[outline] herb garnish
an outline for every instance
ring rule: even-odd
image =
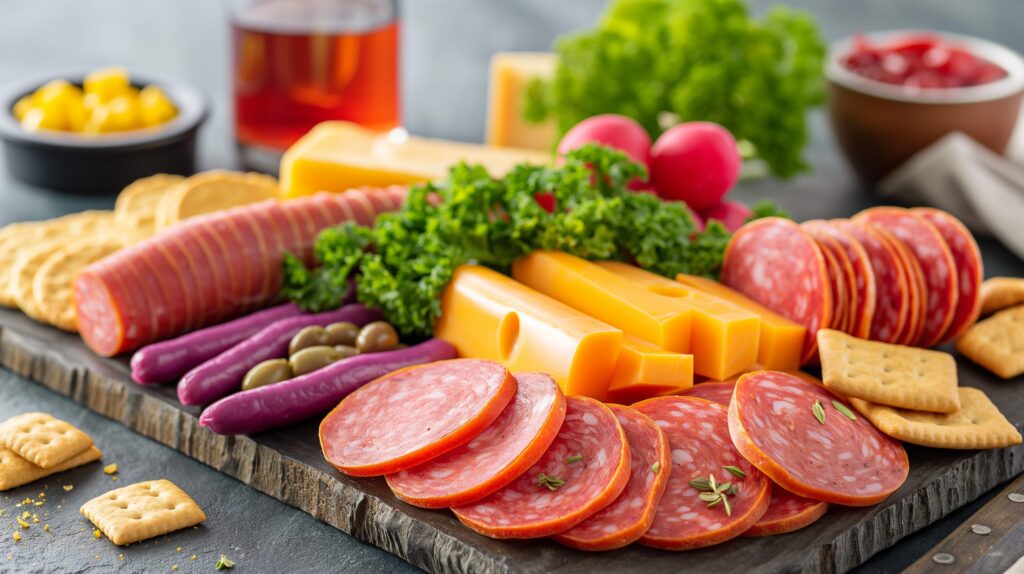
[[[689,483],[692,487],[699,491],[699,499],[707,503],[708,508],[721,504],[726,512],[727,516],[731,516],[731,505],[728,500],[728,496],[738,494],[739,488],[731,482],[726,482],[718,484],[713,474],[709,474],[708,479],[700,478],[691,480]]]
[[[554,491],[565,484],[565,481],[557,477],[547,475],[543,473],[540,473],[537,481],[538,486],[545,487],[552,491]]]
[[[840,402],[836,400],[832,400],[832,404],[835,409],[842,414],[851,420],[857,420],[856,416],[850,409]]]
[[[727,471],[739,478],[746,478],[746,473],[738,467],[734,466],[724,466],[723,468]]]
[[[820,424],[825,425],[825,413],[824,408],[822,404],[819,400],[816,400],[812,408],[814,416]]]
[[[233,561],[225,555],[222,554],[217,562],[216,561],[215,568],[216,570],[220,570],[231,569],[235,566],[235,562]]]
[[[568,464],[579,462],[584,458],[581,454],[576,454],[570,456],[565,459],[565,462]]]
[[[655,461],[652,465],[651,468],[651,472],[656,475],[660,470],[660,466],[661,468],[660,462]]]

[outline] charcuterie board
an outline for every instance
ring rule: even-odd
[[[671,571],[708,572],[847,571],[908,534],[935,521],[1024,470],[1024,446],[982,451],[962,451],[908,448],[912,472],[903,487],[883,503],[868,508],[832,508],[817,524],[794,533],[757,539],[741,538],[703,550],[673,553],[634,546],[613,552],[588,553],[571,550],[549,541],[499,541],[482,537],[461,526],[449,512],[418,509],[396,500],[382,478],[360,479],[341,475],[323,460],[313,422],[252,436],[224,437],[198,426],[199,409],[180,406],[172,386],[139,386],[130,380],[127,361],[98,358],[77,337],[34,322],[18,312],[5,310],[0,311],[0,361],[4,366],[125,425],[359,538],[431,572],[608,572]],[[1024,395],[1016,383],[999,381],[968,361],[959,361],[960,384],[983,389],[1015,425],[1024,427]]]

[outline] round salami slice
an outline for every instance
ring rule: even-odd
[[[972,234],[959,220],[947,212],[931,208],[914,208],[911,212],[927,220],[939,231],[953,255],[958,283],[959,295],[954,317],[946,332],[941,338],[941,342],[947,342],[958,338],[977,320],[981,309],[980,286],[983,279],[983,265],[980,251]]]
[[[831,291],[832,310],[831,319],[831,328],[845,332],[847,327],[848,320],[849,298],[847,294],[845,273],[829,240],[815,237],[815,240],[824,258]]]
[[[705,399],[724,406],[728,406],[732,396],[735,384],[735,380],[731,381],[713,382],[700,383],[682,392],[678,393],[679,396],[687,396]]]
[[[755,524],[765,512],[769,504],[771,484],[768,478],[742,457],[729,440],[726,408],[706,400],[692,397],[659,397],[640,402],[633,407],[652,418],[667,436],[670,445],[672,464],[668,485],[650,529],[640,540],[642,545],[671,550],[682,550],[710,546],[738,536]],[[712,478],[725,501],[715,502],[703,499],[714,495],[708,483]],[[733,467],[742,477],[734,474],[726,467]]]
[[[879,234],[896,253],[908,279],[908,288],[910,299],[910,312],[904,329],[896,343],[906,345],[912,345],[920,338],[925,326],[924,319],[927,309],[927,287],[921,267],[916,258],[907,246],[885,229],[865,223],[862,225],[871,228]]]
[[[770,217],[756,220],[740,228],[732,237],[725,253],[721,277],[722,282],[784,316],[806,327],[807,331],[802,352],[802,363],[810,360],[817,350],[816,332],[830,325],[832,311],[831,288],[824,258],[815,241],[795,223],[786,219]]]
[[[581,396],[566,397],[566,415],[560,431],[548,449],[535,465],[502,489],[474,503],[452,508],[453,512],[461,522],[478,533],[495,538],[532,538],[548,536],[568,530],[605,508],[622,493],[630,476],[630,449],[623,429],[610,409],[599,401]]]
[[[949,248],[939,231],[925,219],[906,209],[893,207],[876,207],[861,212],[854,218],[885,228],[908,247],[920,265],[927,286],[926,297],[927,301],[923,332],[915,344],[922,347],[931,347],[939,342],[952,322],[957,309],[958,299],[958,285],[955,261]]]
[[[517,373],[517,392],[512,401],[487,429],[467,443],[420,465],[386,476],[387,482],[397,497],[413,505],[428,508],[439,508],[466,504],[492,494],[519,476],[539,460],[559,432],[565,415],[565,399],[555,381],[549,375],[538,373]]]
[[[871,225],[860,225],[844,220],[833,220],[832,224],[855,239],[862,248],[872,270],[871,276],[874,287],[865,295],[874,299],[874,307],[871,317],[868,334],[862,337],[888,343],[895,343],[905,327],[910,311],[911,302],[907,275],[907,271],[899,259],[898,253]]]
[[[326,460],[340,471],[353,476],[372,476],[398,472],[430,460],[470,441],[497,419],[516,392],[516,381],[505,368],[495,362],[472,359],[454,359],[403,369],[375,380],[349,395],[322,420],[319,431],[321,446]]]
[[[839,253],[845,258],[848,284],[853,304],[850,310],[849,333],[860,338],[868,338],[876,306],[876,282],[873,269],[864,246],[853,236],[834,223],[821,220],[817,220],[802,223],[813,233],[817,233],[831,238],[839,248]]]
[[[824,515],[829,505],[824,502],[799,496],[789,492],[782,488],[776,486],[772,491],[771,501],[767,510],[760,520],[744,533],[743,536],[754,537],[781,534],[795,531],[810,525]]]
[[[615,501],[596,514],[570,529],[553,537],[560,543],[582,550],[608,550],[623,547],[639,539],[651,525],[668,481],[671,462],[668,440],[653,420],[633,408],[610,404],[610,408],[625,432],[631,455],[631,473],[625,489]]]
[[[786,490],[804,497],[851,506],[866,506],[882,501],[902,485],[910,471],[907,455],[900,443],[882,434],[864,418],[853,414],[851,409],[830,392],[790,374],[774,371],[758,371],[739,378],[729,410],[729,429],[733,443],[744,457]],[[850,413],[852,420],[842,412]]]

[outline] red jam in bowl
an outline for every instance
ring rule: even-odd
[[[1003,68],[988,60],[970,52],[954,43],[939,37],[922,35],[902,38],[883,44],[874,44],[864,36],[856,37],[852,51],[841,59],[843,66],[861,76],[886,83],[914,88],[949,88],[975,86],[994,82],[1008,76]]]

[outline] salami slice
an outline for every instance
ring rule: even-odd
[[[825,260],[831,293],[832,311],[831,315],[830,328],[845,332],[847,325],[849,300],[846,290],[846,282],[843,269],[829,241],[824,239],[814,238]]]
[[[533,538],[553,535],[570,529],[607,506],[622,493],[630,476],[630,450],[623,430],[610,409],[598,401],[582,396],[566,397],[567,406],[565,418],[561,429],[549,448],[537,463],[511,483],[489,496],[471,504],[452,508],[453,512],[461,522],[478,533],[495,538]]]
[[[498,417],[516,392],[516,381],[505,368],[494,362],[472,359],[454,359],[400,370],[375,380],[346,397],[321,423],[319,433],[322,450],[327,461],[344,473],[355,476],[373,476],[401,471],[427,461],[466,443],[478,435]]]
[[[833,220],[832,224],[855,239],[862,248],[871,267],[871,283],[875,286],[864,296],[875,299],[867,336],[862,337],[888,343],[895,343],[905,327],[910,311],[911,302],[908,282],[907,271],[899,259],[899,255],[889,244],[872,226],[860,225],[844,220]]]
[[[939,342],[946,342],[959,338],[977,319],[980,314],[981,304],[979,293],[984,272],[980,251],[972,234],[959,220],[947,212],[931,208],[914,208],[912,212],[930,222],[942,236],[950,250],[954,258],[959,294],[956,309],[953,320]]]
[[[923,332],[915,344],[922,347],[931,347],[939,342],[952,322],[957,309],[958,299],[958,287],[956,265],[951,252],[939,231],[925,219],[906,209],[893,207],[879,207],[866,210],[856,216],[854,220],[862,220],[886,229],[909,248],[920,265],[927,286],[926,297],[927,301]]]
[[[679,396],[687,396],[705,399],[724,406],[728,406],[732,396],[735,384],[734,380],[730,381],[700,383],[682,392],[678,393]]]
[[[849,311],[849,334],[861,338],[868,338],[876,306],[876,283],[874,272],[864,246],[853,236],[832,222],[817,220],[802,224],[814,233],[831,238],[839,249],[838,253],[845,259],[844,269],[847,274],[848,289],[851,294],[851,307]]]
[[[631,463],[631,473],[626,487],[617,499],[601,511],[574,527],[555,536],[555,540],[568,546],[582,550],[608,550],[623,547],[639,539],[650,527],[667,484],[670,471],[671,460],[668,440],[653,420],[634,409],[619,405],[608,405],[624,430],[630,451]]]
[[[640,540],[642,545],[671,550],[682,550],[710,546],[738,536],[755,524],[765,512],[769,504],[771,484],[768,478],[742,457],[729,440],[726,408],[706,400],[692,397],[659,397],[640,402],[633,407],[652,418],[666,435],[670,443],[672,464],[668,485],[650,529]],[[700,497],[702,493],[690,481],[709,479],[713,476],[717,485],[728,483],[737,488],[733,494],[726,494],[728,505],[721,503],[711,505]],[[734,476],[726,467],[737,467],[745,477]]]
[[[808,361],[817,352],[816,332],[830,325],[832,310],[831,292],[824,258],[815,241],[793,221],[770,217],[757,220],[744,226],[733,235],[725,253],[721,277],[722,282],[782,315],[806,327],[807,331],[802,352],[802,362]]]
[[[824,515],[829,505],[824,502],[799,496],[789,492],[782,488],[776,487],[772,491],[771,501],[767,510],[760,520],[742,535],[751,537],[766,536],[786,533],[795,531],[810,525]]]
[[[467,504],[489,495],[511,482],[538,461],[548,448],[560,429],[565,416],[566,405],[564,396],[554,380],[546,374],[534,373],[517,373],[517,394],[497,419],[485,430],[466,444],[422,464],[386,477],[388,484],[397,497],[413,505],[428,508],[440,508]]]
[[[849,418],[834,406],[839,400],[837,396],[798,377],[777,371],[758,371],[739,378],[729,410],[729,429],[733,443],[743,456],[783,488],[798,495],[823,501],[852,506],[866,506],[882,501],[902,485],[910,471],[906,451],[898,442],[882,434],[861,416]],[[813,409],[816,403],[821,405],[824,423],[820,423]]]
[[[897,255],[908,279],[910,302],[910,310],[907,323],[897,342],[898,344],[913,345],[920,337],[924,328],[924,317],[927,311],[927,288],[921,267],[916,258],[907,246],[885,229],[865,223],[861,223],[875,231],[884,239]]]

